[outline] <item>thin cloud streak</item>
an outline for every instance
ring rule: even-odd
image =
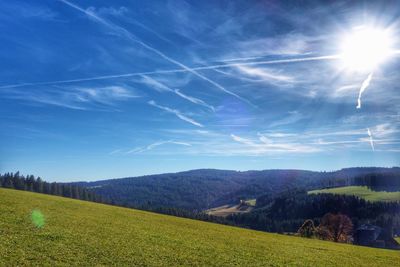
[[[202,100],[185,94],[180,91],[181,90],[176,89],[175,88],[174,93],[182,98],[183,98],[195,104],[200,105],[201,105],[210,109],[210,110],[215,111],[215,108],[212,106],[208,104]]]
[[[146,75],[142,75],[142,79],[140,81],[150,87],[153,88],[159,92],[168,92],[173,93],[182,98],[192,103],[203,106],[212,110],[213,111],[215,111],[215,108],[202,100],[185,94],[181,92],[181,91],[177,89],[173,89],[158,81]]]
[[[371,132],[369,128],[367,128],[367,133],[369,137],[369,141],[373,152],[374,150],[375,152],[374,142]]]
[[[86,10],[66,0],[58,0],[63,3],[81,12],[94,19],[104,25],[108,27],[117,33],[140,45],[150,51],[158,55],[173,64],[178,66],[186,71],[191,73],[201,79],[208,82],[217,88],[223,91],[228,94],[233,96],[253,106],[256,106],[246,99],[240,96],[235,93],[230,91],[219,84],[213,81],[205,76],[174,59],[166,55],[159,50],[145,43],[133,34],[124,28],[107,21],[102,18],[98,16],[94,13]]]
[[[158,108],[167,112],[175,115],[180,119],[184,121],[188,122],[196,126],[200,127],[204,127],[202,124],[184,115],[178,110],[169,108],[170,107],[165,107],[157,104],[155,101],[152,100],[148,102],[148,104]]]
[[[159,146],[167,144],[173,144],[181,146],[193,146],[189,143],[177,141],[169,140],[167,141],[162,141],[154,143],[151,144],[145,147],[143,147],[135,148],[126,152],[125,154],[136,154],[143,153],[143,152],[151,150]]]
[[[65,80],[52,81],[36,82],[25,83],[19,84],[15,84],[0,86],[0,89],[9,88],[23,87],[27,86],[46,85],[51,85],[67,83],[83,82],[88,81],[102,80],[131,77],[147,75],[182,73],[191,72],[185,69],[171,69],[169,70],[163,70],[143,72],[138,72],[121,74],[111,75],[95,76],[86,78],[82,78]],[[204,70],[211,70],[243,66],[271,65],[277,64],[281,64],[302,62],[340,59],[339,55],[328,55],[330,56],[308,57],[296,58],[276,60],[262,61],[249,62],[237,63],[221,64],[195,67],[189,69],[193,71]]]
[[[237,66],[236,68],[242,73],[248,76],[254,77],[258,77],[265,81],[269,81],[288,82],[294,82],[294,81],[293,77],[288,76],[272,72],[266,69],[260,68],[254,68],[247,66]]]
[[[142,77],[140,81],[141,82],[154,89],[159,92],[173,92],[173,90],[165,85],[150,77],[146,75],[142,75]]]
[[[370,84],[372,77],[373,74],[372,71],[364,81],[362,84],[361,88],[360,89],[358,98],[357,103],[358,103],[356,108],[359,109],[361,108],[361,98],[363,93]]]
[[[139,96],[134,94],[133,90],[120,86],[108,86],[104,87],[94,87],[72,88],[56,88],[56,90],[43,90],[39,91],[23,90],[6,90],[4,94],[6,98],[13,99],[42,104],[57,106],[71,109],[82,110],[86,110],[90,107],[93,108],[97,107],[108,108],[115,106],[115,102],[127,101],[133,98],[138,98]]]
[[[270,139],[264,135],[258,134],[260,142],[256,142],[250,139],[245,138],[238,136],[234,134],[231,134],[231,138],[235,141],[244,145],[250,147],[250,152],[254,154],[277,153],[291,152],[294,153],[311,153],[319,151],[319,149],[314,147],[291,142],[283,143],[275,143]]]

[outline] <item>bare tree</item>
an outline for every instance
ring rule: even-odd
[[[351,236],[353,229],[353,225],[350,218],[347,216],[342,214],[338,214],[326,213],[323,217],[319,226],[317,230],[317,233],[321,239],[330,240],[336,242],[341,242],[346,243],[351,240]]]
[[[301,237],[305,237],[310,238],[314,236],[316,231],[313,220],[309,219],[307,220],[306,220],[300,228],[299,227],[298,233]]]

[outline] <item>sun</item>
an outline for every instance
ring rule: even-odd
[[[350,33],[346,34],[341,41],[341,49],[340,58],[345,69],[352,71],[363,72],[372,71],[381,64],[388,59],[392,52],[393,38],[388,30],[371,27],[362,26],[353,29]]]

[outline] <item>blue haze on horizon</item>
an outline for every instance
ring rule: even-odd
[[[352,166],[400,166],[400,98],[399,81],[400,57],[394,56],[375,69],[369,86],[362,95],[362,109],[356,109],[359,90],[369,73],[344,71],[336,58],[328,57],[339,53],[340,37],[360,25],[371,24],[390,29],[399,37],[400,7],[396,1],[285,1],[95,1],[59,0],[29,1],[14,0],[0,2],[0,173],[11,171],[37,175],[49,181],[93,180],[207,168],[239,170],[288,168],[329,171]],[[400,50],[399,42],[395,40],[396,47]],[[372,148],[368,128],[373,142]]]

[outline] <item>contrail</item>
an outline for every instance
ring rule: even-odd
[[[135,154],[144,152],[150,150],[154,149],[156,147],[166,144],[173,144],[183,146],[192,146],[191,144],[184,142],[170,140],[166,141],[162,141],[154,143],[151,144],[145,147],[141,147],[132,149],[124,153],[127,154]]]
[[[84,78],[73,79],[52,81],[34,82],[8,85],[0,86],[0,89],[13,88],[30,86],[45,85],[53,85],[71,83],[90,81],[101,80],[106,80],[111,79],[133,77],[137,76],[150,75],[162,74],[181,73],[190,72],[186,69],[171,69],[169,70],[163,70],[143,72],[139,72],[120,74],[113,75],[95,76]],[[242,66],[248,66],[267,65],[280,64],[312,61],[331,60],[339,59],[339,55],[329,55],[327,56],[310,57],[296,58],[275,60],[235,63],[221,64],[204,66],[189,68],[192,71],[221,69],[226,68]]]
[[[200,105],[206,107],[212,111],[215,112],[215,108],[212,106],[208,104],[202,100],[185,94],[180,91],[179,89],[175,89],[174,92],[174,93],[182,98],[187,100],[195,104]]]
[[[368,76],[364,81],[362,84],[362,85],[360,89],[358,99],[358,103],[356,108],[359,109],[361,108],[361,97],[363,93],[369,85],[371,81],[373,73],[371,72]]]
[[[160,82],[146,75],[143,75],[142,78],[141,82],[154,89],[160,92],[164,91],[167,92],[173,93],[182,98],[186,100],[195,104],[203,106],[215,111],[215,108],[202,100],[185,94],[181,92],[181,91],[177,89],[173,89]]]
[[[175,115],[180,119],[196,126],[200,127],[204,127],[202,124],[190,118],[183,114],[178,110],[163,106],[159,105],[153,100],[149,101],[148,100],[148,104],[158,108],[167,112]]]
[[[208,82],[217,88],[228,94],[233,96],[255,107],[257,107],[246,99],[240,96],[235,93],[228,90],[219,84],[213,81],[196,71],[183,64],[172,58],[166,55],[157,49],[145,43],[133,34],[124,28],[107,21],[93,13],[86,10],[66,0],[58,0],[63,3],[81,12],[94,19],[104,25],[110,28],[117,33],[138,44],[150,51],[158,55],[171,63],[176,65],[185,70],[191,73],[201,79]]]
[[[369,140],[372,150],[375,151],[374,144],[374,142],[371,132],[369,128],[367,128],[367,132],[369,137]]]

